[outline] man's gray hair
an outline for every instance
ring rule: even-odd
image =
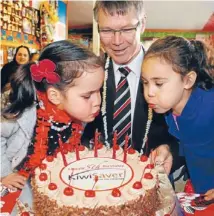
[[[99,10],[103,10],[106,14],[108,14],[112,16],[116,14],[119,15],[126,15],[130,9],[131,10],[133,7],[135,10],[139,21],[142,21],[145,17],[145,13],[144,9],[143,0],[135,1],[111,1],[97,0],[95,4],[95,6],[93,10],[94,12],[94,17],[97,22],[98,22],[98,14]]]

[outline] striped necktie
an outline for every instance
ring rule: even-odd
[[[131,105],[130,90],[127,78],[128,74],[132,71],[127,67],[122,67],[118,69],[121,73],[121,78],[117,86],[116,91],[116,95],[114,103],[114,114],[113,118],[114,122],[113,131],[117,131],[118,145],[123,146],[125,142],[125,137],[128,133],[129,137],[131,137]]]

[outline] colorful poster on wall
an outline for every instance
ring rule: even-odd
[[[60,40],[66,39],[67,35],[66,21],[67,7],[66,3],[65,3],[62,1],[58,1],[58,15],[59,19],[57,23],[56,24],[56,30],[54,38],[55,41]]]

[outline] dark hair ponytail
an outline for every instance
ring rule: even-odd
[[[205,89],[209,89],[214,87],[214,54],[212,54],[212,50],[205,46],[202,42],[195,40],[190,41],[182,37],[170,36],[163,38],[159,39],[152,44],[146,53],[144,59],[155,57],[157,57],[162,59],[171,65],[174,71],[181,74],[182,78],[191,71],[195,71],[197,75],[195,86]]]
[[[196,85],[201,88],[205,89],[209,89],[213,87],[214,87],[214,69],[213,56],[214,54],[209,56],[209,52],[212,52],[205,44],[200,41],[196,40],[191,40],[190,43],[192,47],[192,59],[193,63],[191,64],[195,65],[195,71],[197,74]]]
[[[2,114],[5,118],[10,119],[16,118],[20,116],[26,108],[32,106],[34,102],[35,98],[35,89],[32,78],[31,79],[30,66],[32,64],[26,64],[19,67],[14,75],[11,80],[11,92],[9,97],[10,101],[10,103],[2,112]]]

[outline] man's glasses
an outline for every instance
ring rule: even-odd
[[[100,34],[100,37],[105,38],[111,38],[116,34],[114,33],[119,32],[121,36],[122,35],[124,37],[132,37],[136,31],[139,25],[140,25],[140,21],[139,20],[135,27],[120,29],[116,30],[112,29],[100,29],[98,25],[98,30]]]

